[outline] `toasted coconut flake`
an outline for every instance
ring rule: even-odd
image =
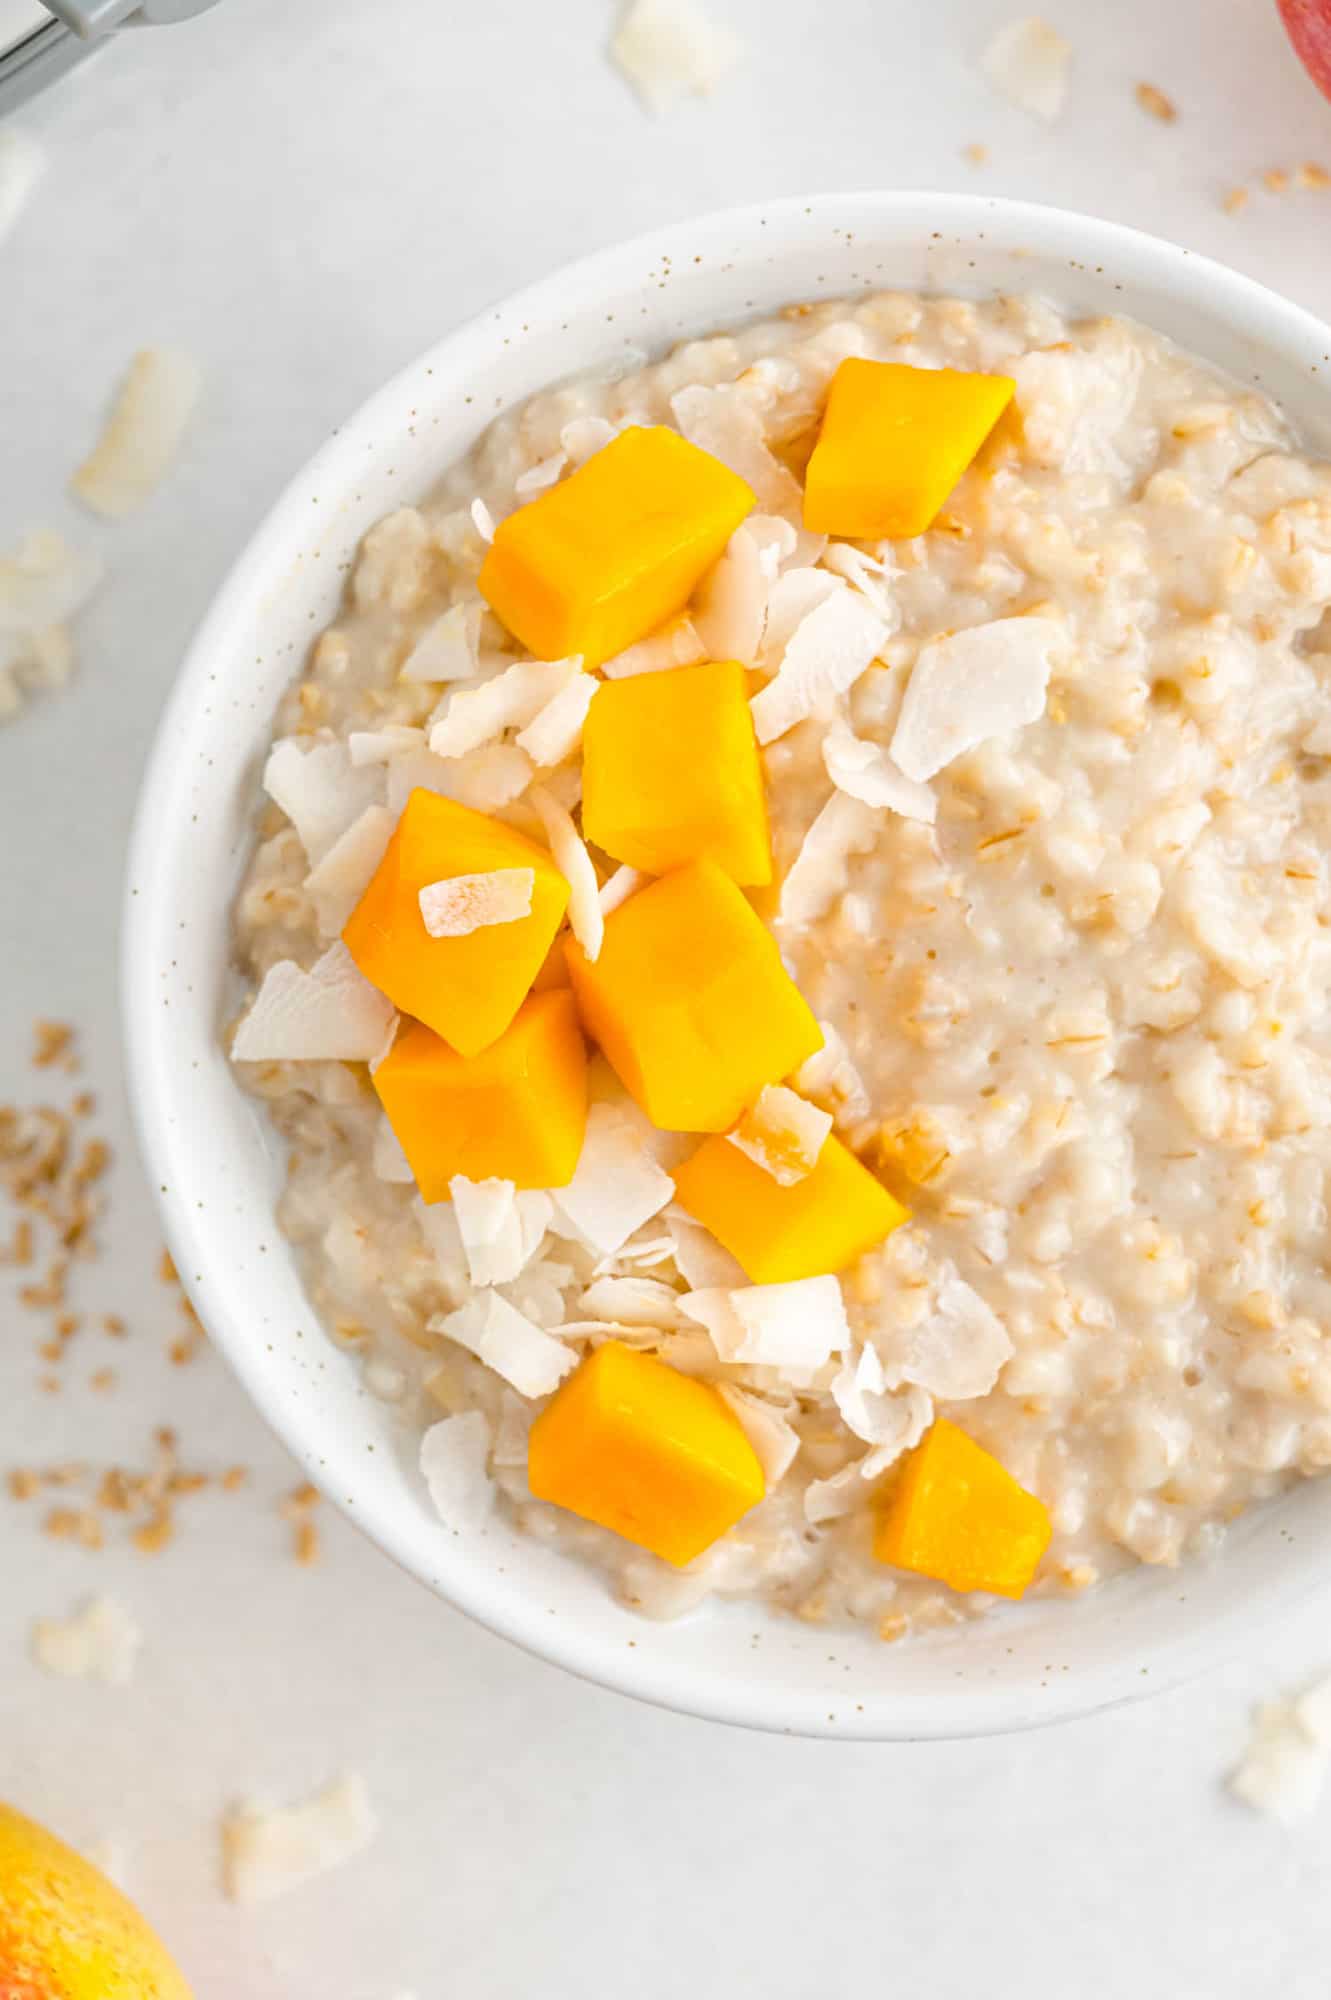
[[[471,1282],[478,1286],[501,1284],[517,1277],[539,1248],[553,1213],[550,1198],[540,1191],[517,1192],[512,1182],[492,1179],[477,1183],[458,1175],[449,1182],[453,1211],[466,1255]]]
[[[386,1116],[382,1116],[375,1130],[371,1161],[372,1171],[377,1178],[391,1184],[412,1184],[414,1175],[401,1144]]]
[[[672,1209],[665,1218],[672,1244],[675,1264],[691,1290],[698,1291],[739,1289],[747,1283],[747,1278],[736,1258],[708,1231],[682,1210]]]
[[[466,936],[481,928],[502,925],[521,920],[531,913],[535,876],[532,867],[518,867],[454,876],[421,887],[418,896],[422,919],[429,936],[437,938]]]
[[[470,513],[473,524],[481,540],[488,545],[493,542],[496,524],[492,512],[482,498],[478,497],[471,502]]]
[[[762,1469],[766,1489],[769,1493],[782,1479],[799,1451],[801,1439],[793,1426],[771,1405],[760,1398],[726,1383],[718,1383],[719,1391],[739,1421]]]
[[[752,699],[751,706],[759,742],[767,745],[810,716],[832,717],[838,697],[846,692],[872,662],[889,636],[887,622],[864,600],[837,578],[832,592],[801,620],[786,646],[775,678]]]
[[[824,1035],[823,1047],[809,1057],[795,1074],[794,1083],[801,1093],[831,1109],[837,1125],[852,1125],[869,1116],[870,1102],[866,1088],[838,1030],[828,1021],[820,1020],[818,1024]]]
[[[917,1326],[895,1333],[885,1369],[885,1385],[890,1388],[913,1382],[943,1403],[965,1400],[988,1394],[1014,1349],[1006,1328],[978,1293],[951,1271],[941,1278],[932,1309]]]
[[[561,449],[518,475],[514,483],[515,496],[522,500],[536,496],[557,484],[568,462],[567,454]]]
[[[490,1433],[486,1418],[480,1410],[469,1410],[428,1427],[421,1439],[418,1463],[439,1520],[454,1531],[483,1525],[494,1508],[494,1488],[488,1473]]]
[[[874,809],[840,791],[834,791],[805,836],[804,842],[780,889],[779,921],[801,928],[819,919],[847,886],[849,857],[854,853],[867,851],[875,844],[878,822]]]
[[[411,682],[441,683],[469,679],[478,674],[480,635],[484,605],[478,599],[453,605],[425,629],[401,668],[399,678]]]
[[[27,132],[8,124],[0,128],[0,243],[16,223],[45,171],[46,161],[44,151]]]
[[[1242,1759],[1227,1781],[1231,1793],[1254,1810],[1291,1825],[1311,1815],[1321,1798],[1328,1765],[1328,1746],[1308,1732],[1294,1704],[1282,1701],[1257,1708],[1251,1737]]]
[[[844,1351],[850,1344],[850,1333],[839,1283],[832,1275],[779,1284],[753,1285],[732,1290],[708,1289],[684,1294],[678,1303],[686,1316],[705,1326],[722,1361],[762,1365],[776,1368],[792,1386],[806,1386],[833,1354]]]
[[[1052,653],[1066,637],[1061,626],[1052,619],[1011,617],[968,628],[922,647],[909,680],[890,749],[893,761],[907,777],[923,783],[958,756],[997,735],[1005,734],[1037,720],[1044,712]]]
[[[441,1332],[468,1349],[522,1396],[533,1398],[549,1395],[578,1363],[575,1351],[531,1321],[496,1290],[481,1290],[456,1311],[429,1322],[431,1330]]]
[[[1066,39],[1040,17],[1024,17],[1004,25],[990,41],[982,58],[982,68],[994,88],[1014,105],[1047,122],[1056,121],[1065,104],[1072,49]]]
[[[578,1311],[586,1318],[631,1326],[668,1327],[679,1322],[678,1297],[673,1287],[660,1280],[634,1275],[607,1275],[598,1278],[584,1291],[578,1301]]]
[[[333,1782],[305,1803],[287,1808],[267,1808],[249,1801],[229,1811],[222,1825],[224,1881],[227,1897],[238,1903],[254,1903],[273,1899],[353,1858],[367,1847],[379,1829],[363,1780],[352,1773]]]
[[[400,816],[412,791],[420,787],[483,812],[495,812],[512,803],[525,791],[535,773],[530,760],[515,744],[492,743],[461,758],[442,758],[423,749],[394,759],[387,768],[387,802],[391,812]]]
[[[933,1417],[931,1397],[914,1385],[900,1394],[891,1393],[883,1363],[875,1348],[865,1343],[857,1354],[849,1354],[831,1385],[831,1394],[849,1431],[875,1447],[891,1449],[894,1456],[913,1447],[923,1435]]]
[[[580,748],[586,717],[599,683],[593,675],[578,670],[516,737],[516,744],[538,768],[552,768],[562,764]]]
[[[287,815],[295,827],[312,867],[316,867],[347,829],[370,805],[382,802],[384,779],[381,767],[354,768],[347,748],[337,741],[306,746],[297,737],[277,741],[269,754],[262,778],[264,791]]]
[[[574,1177],[566,1187],[551,1191],[557,1213],[572,1225],[577,1234],[603,1256],[618,1252],[644,1223],[661,1211],[674,1196],[674,1182],[652,1155],[646,1122],[634,1111],[620,1104],[602,1102],[591,1105],[583,1146]]]
[[[347,747],[352,765],[361,768],[372,765],[389,763],[394,759],[426,748],[425,730],[418,727],[392,724],[375,731],[353,731],[347,737]]]
[[[270,968],[249,1011],[232,1040],[231,1055],[237,1061],[329,1060],[372,1061],[381,1055],[398,1019],[390,1002],[361,975],[345,945],[338,940],[306,971],[293,961],[282,961]]]
[[[35,634],[63,624],[75,616],[101,581],[104,566],[94,553],[77,551],[52,530],[34,530],[25,535],[13,555],[0,557],[0,635],[17,634],[23,642],[23,651],[26,655]]]
[[[607,679],[614,680],[694,664],[707,657],[707,650],[689,617],[679,616],[657,631],[604,662],[601,671]]]
[[[107,423],[93,451],[71,480],[71,489],[90,509],[107,518],[121,519],[146,501],[164,478],[176,456],[199,395],[201,377],[197,362],[185,353],[171,348],[151,348],[138,351],[117,395]]]
[[[573,935],[589,961],[595,961],[600,954],[604,933],[604,921],[599,898],[599,886],[589,853],[568,812],[547,787],[535,784],[528,796],[544,827],[554,861],[568,883],[570,894],[568,913]]]
[[[747,525],[742,525],[732,536],[727,549],[700,586],[693,612],[693,623],[706,658],[737,661],[750,666],[757,664],[764,628],[771,579],[765,571],[759,544]]]
[[[398,820],[384,805],[370,805],[332,845],[306,879],[305,887],[313,902],[320,935],[331,938],[339,934],[361,898],[382,859]]]
[[[773,454],[766,441],[761,415],[755,405],[732,385],[712,387],[695,383],[680,390],[671,398],[671,408],[680,431],[692,443],[719,460],[746,482],[754,494],[759,511],[798,520],[802,509],[802,493],[798,482]]]
[[[647,878],[643,872],[623,863],[599,890],[599,900],[602,916],[607,917],[633,895]]]
[[[650,114],[661,115],[685,94],[709,96],[740,59],[744,45],[733,31],[712,21],[692,0],[631,0],[611,45],[611,56]]]
[[[728,1140],[783,1187],[793,1186],[812,1172],[833,1125],[832,1117],[785,1086],[764,1086],[755,1104],[745,1112],[734,1129],[727,1135]]]
[[[825,735],[822,748],[825,769],[837,789],[869,806],[890,810],[902,816],[928,824],[936,822],[937,802],[935,794],[926,786],[907,778],[879,745],[859,738],[843,724],[833,723]]]
[[[430,754],[455,760],[499,738],[507,730],[525,728],[580,669],[580,660],[574,658],[557,661],[519,661],[478,686],[462,688],[446,696],[441,712],[432,720],[428,741]]]
[[[32,1654],[38,1665],[55,1676],[96,1680],[112,1685],[127,1685],[132,1676],[144,1635],[128,1608],[113,1598],[98,1595],[67,1619],[38,1619],[32,1629]]]

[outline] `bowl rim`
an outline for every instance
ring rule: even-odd
[[[613,1652],[595,1637],[584,1639],[575,1620],[549,1620],[511,1595],[498,1602],[478,1566],[446,1586],[400,1546],[389,1509],[376,1507],[373,1492],[350,1504],[330,1472],[314,1432],[288,1404],[280,1410],[265,1378],[260,1346],[224,1294],[200,1298],[192,1275],[210,1236],[190,1194],[190,1149],[170,1113],[189,1079],[153,1030],[152,937],[170,842],[162,834],[177,734],[204,698],[219,642],[261,581],[275,547],[297,542],[311,490],[351,443],[373,441],[411,380],[428,364],[457,371],[459,359],[492,346],[497,321],[545,321],[563,294],[608,286],[627,271],[691,260],[702,239],[740,235],[757,241],[760,229],[814,216],[838,227],[919,216],[930,228],[974,230],[986,219],[1007,231],[1171,290],[1187,282],[1211,296],[1207,317],[1260,323],[1265,343],[1326,353],[1331,331],[1317,316],[1242,273],[1163,238],[1067,209],[988,195],[898,189],[795,196],[731,207],[657,228],[579,257],[472,315],[405,364],[339,425],[288,481],[231,564],[195,632],[162,711],[143,771],[129,839],[121,922],[119,990],[128,1093],[138,1145],[176,1266],[212,1337],[264,1420],[315,1483],[385,1553],[449,1604],[499,1636],[595,1685],[691,1716],[782,1733],[864,1740],[954,1739],[1035,1727],[1107,1709],[1177,1685],[1232,1655],[1252,1626],[1253,1604],[1232,1604],[1208,1619],[1199,1638],[1162,1646],[1148,1672],[1135,1655],[1069,1676],[1032,1714],[1015,1687],[940,1690],[937,1713],[913,1705],[908,1719],[892,1722],[877,1699],[863,1724],[825,1715],[825,1697],[728,1685],[724,1678],[653,1661],[649,1648]],[[1263,1605],[1276,1613],[1299,1599],[1303,1587],[1292,1572],[1270,1580]]]

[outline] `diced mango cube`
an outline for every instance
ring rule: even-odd
[[[762,769],[749,703],[745,668],[734,662],[706,662],[604,683],[594,697],[584,726],[582,815],[584,835],[617,860],[656,876],[705,855],[743,886],[769,883],[772,863]]]
[[[762,1468],[739,1422],[715,1387],[682,1374],[657,1358],[612,1341],[596,1349],[562,1385],[531,1427],[527,1475],[532,1494],[611,1530],[678,1567],[703,1552],[765,1496]]]
[[[703,860],[674,871],[638,891],[608,917],[600,956],[590,962],[575,941],[566,947],[570,976],[585,1025],[630,1093],[657,1126],[671,1131],[725,1131],[765,1085],[787,1075],[823,1044],[821,1029],[781,962],[775,940],[735,883],[713,861]]]
[[[810,1173],[786,1187],[723,1136],[714,1134],[674,1171],[678,1201],[732,1253],[754,1284],[781,1283],[842,1271],[908,1219],[910,1214],[835,1135],[828,1136]]]
[[[524,1189],[564,1186],[572,1179],[582,1146],[587,1114],[587,1059],[573,995],[567,988],[531,995],[507,1030],[479,1054],[463,1057],[419,1021],[407,1026],[373,1074],[372,1081],[427,1204],[448,1199],[450,1179],[459,1174],[476,1181],[497,1177]]]
[[[565,913],[570,891],[547,850],[508,825],[420,788],[413,791],[377,871],[343,930],[342,937],[361,972],[402,1011],[425,1023],[463,1055],[476,1055],[508,1028],[540,972]],[[510,868],[532,868],[534,879],[531,913],[513,922],[485,925],[462,936],[431,937],[418,906],[420,888],[448,877]]]
[[[732,533],[756,503],[749,486],[718,461],[666,427],[632,427],[620,433],[573,474],[501,521],[480,572],[480,590],[500,619],[537,658],[556,659],[579,653],[589,669],[627,647],[682,609],[705,572],[719,559]]]
[[[880,1508],[873,1551],[879,1561],[936,1579],[961,1592],[981,1591],[1019,1599],[1031,1581],[1051,1538],[1052,1526],[1044,1503],[1017,1483],[999,1462],[952,1422],[940,1417],[903,1463]]]
[[[811,531],[855,538],[910,538],[928,529],[1016,392],[1010,377],[910,366],[851,357],[842,361],[833,376],[818,438],[806,469],[804,522]]]

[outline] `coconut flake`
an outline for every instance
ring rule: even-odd
[[[761,1466],[766,1490],[770,1492],[781,1480],[799,1451],[801,1441],[798,1432],[769,1403],[728,1383],[717,1383],[720,1393],[738,1420]]]
[[[522,500],[534,497],[557,484],[568,461],[566,453],[561,449],[518,475],[514,483],[515,496]]]
[[[601,671],[607,679],[615,680],[695,664],[707,657],[707,650],[689,617],[679,616],[655,633],[637,642],[604,662]]]
[[[590,855],[568,812],[547,787],[536,785],[531,788],[529,799],[544,827],[554,861],[568,884],[570,893],[568,915],[574,936],[589,962],[599,957],[604,935],[604,921],[599,898],[599,887]]]
[[[890,1443],[871,1450],[826,1479],[811,1482],[804,1494],[804,1513],[810,1523],[815,1525],[847,1515],[860,1506],[866,1497],[866,1486],[884,1473],[900,1455],[900,1450]]]
[[[0,557],[0,634],[19,634],[25,654],[36,634],[69,621],[80,610],[102,579],[104,565],[95,553],[76,551],[55,531],[37,529],[25,534],[13,555]]]
[[[580,661],[577,657],[555,661],[519,661],[476,686],[461,688],[447,695],[429,730],[428,745],[431,755],[455,760],[499,738],[508,729],[524,729],[580,670]]]
[[[879,745],[858,738],[845,724],[835,723],[827,730],[822,747],[824,766],[837,789],[871,807],[891,810],[902,816],[928,824],[936,822],[937,799],[927,786],[907,778]]]
[[[470,504],[470,516],[477,533],[483,542],[488,545],[493,543],[496,525],[492,512],[482,498],[476,497]]]
[[[591,1105],[583,1144],[574,1177],[566,1187],[551,1191],[555,1208],[587,1243],[604,1256],[618,1252],[647,1220],[659,1213],[674,1196],[674,1182],[651,1154],[649,1132],[640,1116],[621,1105],[601,1102]]]
[[[177,349],[151,348],[137,352],[115,399],[108,420],[92,452],[70,480],[71,491],[95,512],[109,519],[121,519],[145,502],[163,479],[176,456],[199,395],[201,376],[196,360]]]
[[[663,1281],[636,1275],[607,1275],[595,1279],[578,1299],[578,1309],[585,1318],[634,1327],[669,1327],[679,1323],[678,1296],[673,1287]]]
[[[693,611],[693,623],[706,658],[737,661],[750,666],[756,664],[762,640],[771,580],[765,570],[757,539],[744,524],[733,533],[726,550],[699,587]]]
[[[432,938],[463,937],[479,929],[516,922],[531,914],[535,877],[532,867],[515,867],[447,877],[421,887],[417,896],[425,929]]]
[[[1326,1744],[1308,1732],[1295,1704],[1281,1701],[1257,1708],[1250,1740],[1240,1762],[1228,1779],[1229,1792],[1253,1809],[1290,1825],[1309,1816],[1320,1800],[1330,1757]]]
[[[320,933],[326,937],[337,937],[353,912],[383,858],[398,820],[385,806],[371,805],[341,834],[306,878],[305,887],[312,901]]]
[[[362,1778],[352,1773],[335,1781],[300,1806],[273,1809],[248,1801],[230,1810],[222,1823],[224,1890],[232,1902],[253,1903],[272,1899],[352,1859],[369,1845],[379,1828]]]
[[[422,788],[482,812],[495,812],[512,803],[525,791],[535,773],[530,760],[515,744],[491,743],[460,758],[443,758],[422,750],[394,759],[387,768],[387,802],[390,810],[400,816],[412,791]]]
[[[549,769],[558,766],[574,755],[580,746],[586,718],[599,683],[594,676],[578,670],[516,737],[516,744],[537,767]]]
[[[857,1354],[849,1354],[831,1385],[831,1394],[847,1428],[862,1440],[878,1448],[890,1448],[894,1457],[917,1444],[932,1420],[933,1408],[930,1397],[919,1387],[911,1386],[901,1394],[891,1393],[888,1376],[877,1350],[866,1343]]]
[[[1072,50],[1067,40],[1040,17],[1021,17],[1001,27],[988,44],[981,59],[981,66],[993,87],[1014,105],[1048,122],[1056,121],[1065,103]]]
[[[265,974],[261,987],[232,1042],[231,1057],[237,1061],[333,1060],[370,1062],[381,1054],[398,1018],[392,1004],[360,973],[345,945],[339,939],[307,971],[291,960],[280,961]]]
[[[262,778],[263,789],[293,823],[312,867],[316,867],[333,846],[369,806],[382,800],[384,775],[379,767],[354,768],[347,747],[338,741],[310,745],[295,737],[279,740],[270,751]]]
[[[599,416],[586,416],[572,419],[561,428],[560,445],[576,469],[611,442],[616,434],[616,428],[606,419]]]
[[[963,753],[994,736],[1005,734],[1037,720],[1044,712],[1052,652],[1066,638],[1062,627],[1052,619],[1014,616],[963,629],[922,647],[911,674],[890,748],[893,761],[907,777],[922,783]]]
[[[751,705],[758,741],[767,745],[810,716],[832,717],[838,697],[846,692],[869,666],[889,636],[887,623],[866,600],[856,595],[840,579],[831,579],[834,590],[802,618],[786,645],[775,678],[754,696]]]
[[[819,1020],[824,1039],[822,1048],[806,1059],[794,1076],[794,1083],[801,1093],[831,1109],[837,1125],[852,1125],[869,1116],[870,1102],[866,1088],[838,1030],[827,1020]]]
[[[670,1209],[665,1218],[671,1240],[675,1265],[692,1291],[731,1290],[742,1288],[748,1281],[737,1259],[704,1227],[680,1209]]]
[[[891,1353],[886,1363],[885,1385],[892,1388],[912,1382],[943,1402],[965,1401],[989,1393],[1014,1350],[1006,1328],[979,1294],[955,1273],[943,1275],[931,1310],[916,1326],[893,1335]]]
[[[888,580],[898,573],[893,566],[881,559],[871,556],[851,543],[832,541],[824,550],[821,559],[824,568],[839,576],[868,600],[893,631],[899,622],[899,613],[891,591],[887,587]]]
[[[478,674],[481,625],[484,607],[479,599],[453,605],[423,631],[400,670],[399,679],[411,682],[441,683],[469,679]]]
[[[635,893],[647,878],[643,872],[624,864],[619,867],[600,889],[599,898],[602,917],[608,917]]]
[[[456,1311],[429,1322],[430,1331],[443,1333],[476,1355],[489,1368],[523,1396],[534,1398],[549,1395],[578,1363],[575,1351],[530,1320],[496,1290],[481,1290]]]
[[[97,1595],[66,1619],[36,1619],[32,1629],[32,1655],[38,1665],[53,1675],[99,1681],[120,1687],[130,1682],[144,1635],[128,1608],[113,1598]]]
[[[802,508],[802,492],[798,482],[767,446],[761,414],[754,404],[732,385],[712,386],[694,384],[677,391],[671,399],[671,410],[684,437],[729,468],[751,488],[758,508],[767,513],[798,518]]]
[[[399,1140],[386,1116],[381,1117],[375,1129],[371,1158],[371,1169],[375,1176],[386,1183],[404,1185],[413,1183],[415,1176]]]
[[[813,611],[844,587],[842,581],[824,570],[810,565],[799,565],[778,576],[773,583],[769,594],[759,664],[771,673],[775,673],[796,630]],[[753,530],[752,518],[747,525]]]
[[[778,921],[800,928],[820,918],[837,896],[847,888],[849,856],[871,849],[877,837],[878,823],[874,809],[838,790],[834,792],[807,832],[800,850],[781,885]]]
[[[807,1386],[833,1353],[843,1351],[851,1342],[840,1286],[835,1276],[822,1276],[779,1284],[752,1285],[731,1290],[707,1289],[685,1293],[678,1302],[685,1315],[705,1326],[722,1361],[763,1365],[779,1369],[792,1386]]]
[[[470,1410],[430,1426],[421,1437],[418,1462],[432,1503],[441,1521],[452,1530],[481,1526],[490,1515],[494,1502],[494,1489],[488,1473],[490,1434],[487,1420],[480,1410]]]
[[[539,1191],[525,1191],[519,1195],[512,1182],[496,1179],[474,1182],[459,1174],[449,1182],[453,1213],[467,1259],[472,1284],[479,1286],[501,1284],[516,1277],[539,1249],[553,1212],[549,1197]]]
[[[632,0],[611,43],[611,57],[652,116],[664,113],[684,94],[709,96],[740,59],[744,43],[733,31],[714,22],[691,0]]]
[[[376,731],[352,731],[347,738],[347,748],[352,766],[361,768],[372,765],[389,763],[395,758],[425,749],[425,731],[419,727],[391,724]]]
[[[792,1186],[807,1177],[816,1164],[833,1124],[832,1115],[810,1103],[786,1086],[765,1086],[756,1101],[727,1136],[729,1142],[772,1177],[782,1187]]]
[[[0,126],[0,242],[4,239],[15,225],[45,171],[46,158],[43,150],[28,133],[11,125]]]

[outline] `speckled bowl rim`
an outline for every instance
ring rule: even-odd
[[[215,924],[221,883],[252,835],[253,775],[271,726],[272,700],[236,720],[219,712],[238,648],[303,580],[313,507],[340,490],[452,382],[456,393],[533,340],[562,355],[545,380],[568,375],[567,335],[587,362],[603,358],[590,332],[597,302],[615,300],[626,323],[658,292],[683,300],[677,331],[720,328],[744,318],[746,283],[774,310],[773,266],[792,274],[785,300],[878,288],[1051,290],[1073,310],[1119,309],[1157,325],[1288,404],[1322,449],[1331,449],[1331,332],[1311,315],[1243,276],[1176,246],[1105,221],[994,197],[873,192],[785,199],[664,228],[571,265],[462,325],[409,365],[335,432],[279,499],[224,582],[190,649],[156,734],[131,836],[122,938],[122,997],[130,1094],[143,1154],[177,1267],[206,1326],[258,1407],[315,1483],[410,1573],[491,1630],[591,1681],[686,1713],[763,1729],[840,1738],[946,1738],[1019,1729],[1084,1714],[1172,1685],[1238,1651],[1253,1626],[1326,1586],[1331,1569],[1331,1482],[1316,1482],[1240,1524],[1223,1560],[1172,1573],[1138,1571],[1079,1602],[1026,1605],[953,1638],[888,1649],[859,1633],[823,1632],[728,1605],[668,1627],[631,1619],[581,1566],[558,1558],[559,1574],[541,1570],[524,1538],[500,1536],[521,1586],[493,1551],[423,1529],[408,1472],[358,1456],[291,1374],[300,1325],[273,1332],[269,1293],[293,1300],[290,1275],[256,1236],[257,1112],[229,1109],[218,1042],[223,997],[197,990],[200,966],[218,988],[215,942],[190,945],[192,876],[181,855],[200,843],[199,906]],[[229,746],[231,795],[218,799],[210,744]],[[349,1365],[328,1343],[317,1371]],[[289,679],[301,659],[294,637],[280,671]],[[355,1414],[341,1382],[329,1411]],[[236,746],[243,740],[250,783],[239,784]]]

